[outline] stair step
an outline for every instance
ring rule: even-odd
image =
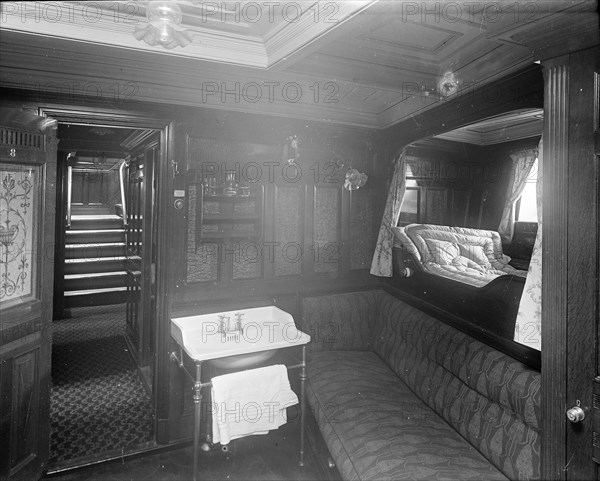
[[[71,291],[65,293],[65,296],[72,297],[79,295],[102,293],[124,292],[127,291],[127,287],[115,287],[111,288],[104,288],[90,289]]]
[[[67,244],[65,247],[65,259],[93,259],[108,258],[123,257],[125,254],[125,242],[107,242],[105,243],[87,243]]]
[[[123,219],[117,215],[111,214],[104,214],[100,215],[71,215],[71,225],[70,230],[95,229],[108,229],[122,227],[123,225]]]
[[[74,291],[84,289],[97,289],[104,288],[123,287],[126,285],[127,273],[126,271],[111,271],[107,272],[99,272],[64,275],[64,287],[65,291]]]
[[[121,220],[121,218],[114,214],[82,214],[78,215],[72,215],[70,220]]]
[[[110,272],[124,270],[124,264],[127,259],[125,256],[116,256],[108,258],[84,259],[65,259],[65,267],[64,271],[65,275],[89,273]]]
[[[121,228],[122,229],[92,229],[70,230],[66,230],[66,243],[71,244],[103,242],[122,242],[125,237],[125,230]]]
[[[91,289],[75,291],[65,292],[65,307],[72,307],[92,306],[124,303],[129,300],[134,301],[139,298],[139,292],[129,291],[124,287],[117,288]]]
[[[71,204],[71,211],[72,215],[90,215],[98,214],[102,215],[111,214],[111,207],[106,207],[102,205],[83,205]]]

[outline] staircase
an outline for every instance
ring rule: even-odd
[[[122,217],[110,213],[109,209],[99,206],[77,206],[72,206],[71,227],[66,230],[65,242],[64,289],[64,304],[66,308],[75,307],[123,303],[127,301],[127,280],[125,248],[125,231]]]

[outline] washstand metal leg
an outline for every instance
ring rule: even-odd
[[[305,385],[307,376],[306,375],[306,346],[302,346],[302,361],[300,373],[300,443],[300,456],[299,465],[304,467],[304,452],[305,436],[306,402],[306,398]]]
[[[201,368],[202,362],[196,362],[196,373],[194,387],[194,395],[193,397],[195,405],[194,424],[194,442],[193,465],[193,481],[197,481],[197,477],[199,454],[199,445],[200,433],[202,396],[201,391],[202,387],[201,376]]]

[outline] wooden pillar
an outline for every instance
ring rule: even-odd
[[[541,479],[596,479],[596,467],[592,459],[592,423],[590,410],[584,422],[573,424],[566,420],[566,410],[580,402],[583,409],[592,409],[592,381],[596,373],[596,343],[598,315],[598,161],[594,151],[594,107],[599,99],[595,80],[598,67],[598,48],[593,48],[544,61],[545,101],[543,164],[544,180],[542,315],[542,466]]]

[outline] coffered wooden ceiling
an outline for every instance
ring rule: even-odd
[[[122,1],[94,2],[2,2],[0,30],[0,80],[5,87],[75,96],[82,94],[114,101],[120,107],[142,101],[259,113],[380,128],[384,128],[531,64],[540,50],[551,45],[570,42],[574,35],[592,45],[598,41],[596,2],[591,0],[414,2],[384,0],[212,1],[177,1],[183,12],[183,24],[192,36],[192,44],[168,50],[159,45],[150,46],[132,36],[136,25],[145,23],[147,2]],[[442,97],[436,86],[448,71],[458,80],[458,91]]]

